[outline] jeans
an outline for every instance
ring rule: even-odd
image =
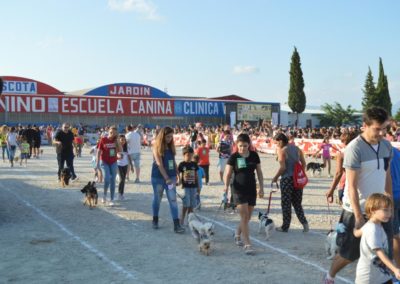
[[[166,191],[167,197],[169,203],[171,215],[174,220],[179,218],[178,212],[178,208],[176,196],[176,177],[170,177],[174,185],[173,189],[168,189],[168,187],[164,179],[162,178],[153,178],[152,176],[151,181],[153,188],[153,200],[152,205],[153,215],[154,217],[158,217],[160,206],[161,201],[163,196],[164,190]]]
[[[9,156],[9,160],[12,161],[14,160],[15,155],[16,151],[16,147],[15,145],[11,145],[8,149]]]
[[[205,181],[208,185],[209,181],[209,165],[200,165],[201,168],[203,168],[205,175]]]
[[[119,194],[123,195],[124,193],[125,182],[128,168],[128,166],[118,166],[118,170],[120,179],[119,184],[118,190]]]
[[[7,159],[9,159],[9,151],[7,145],[3,145],[2,148],[2,157],[4,161],[5,159],[5,152],[7,155]]]
[[[72,177],[72,179],[75,179],[77,177],[75,173],[73,163],[74,155],[72,154],[69,155],[57,154],[58,168],[58,178],[60,179],[61,172],[64,167],[64,163],[66,162],[67,167],[70,169]]]
[[[103,173],[104,179],[104,199],[107,195],[107,191],[110,186],[110,200],[113,201],[114,199],[116,180],[117,166],[117,162],[111,163],[113,164],[108,164],[102,161],[101,161],[100,165]]]

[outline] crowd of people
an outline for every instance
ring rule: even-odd
[[[324,164],[331,178],[331,139],[339,139],[346,147],[338,151],[336,157],[336,169],[331,186],[326,193],[327,202],[332,203],[335,190],[338,190],[339,201],[343,208],[339,221],[342,229],[337,235],[339,250],[328,273],[324,276],[323,283],[332,284],[337,273],[350,263],[359,259],[356,274],[356,283],[387,283],[400,278],[400,236],[399,232],[400,198],[400,151],[392,147],[390,142],[400,141],[400,128],[395,121],[391,121],[384,110],[376,107],[364,112],[362,127],[343,127],[314,129],[290,127],[273,127],[266,121],[254,127],[245,122],[233,128],[226,125],[210,127],[199,124],[186,127],[156,127],[151,130],[140,125],[128,125],[123,132],[116,125],[98,129],[98,140],[91,150],[94,178],[103,184],[102,203],[114,207],[116,183],[118,179],[118,199],[124,199],[125,181],[135,174],[134,183],[140,183],[141,151],[143,146],[151,147],[153,158],[151,173],[151,183],[153,191],[152,212],[152,228],[159,229],[159,213],[162,196],[166,192],[173,224],[173,230],[177,233],[185,233],[186,215],[201,207],[201,187],[209,184],[210,150],[215,149],[218,153],[218,165],[220,182],[224,187],[224,197],[231,193],[231,201],[239,211],[240,219],[234,235],[235,245],[243,246],[245,254],[254,254],[250,239],[249,222],[258,198],[264,198],[264,179],[260,157],[252,143],[252,137],[261,135],[274,140],[277,147],[277,162],[280,166],[270,182],[280,184],[281,195],[282,225],[275,229],[281,233],[289,233],[292,207],[306,234],[310,229],[302,206],[303,188],[296,187],[294,177],[296,164],[300,163],[305,172],[306,163],[303,151],[293,143],[295,138],[324,139],[314,156],[321,152]],[[78,179],[73,166],[74,157],[80,157],[84,143],[85,128],[81,126],[71,128],[71,124],[65,123],[60,128],[46,127],[43,132],[51,145],[55,145],[58,165],[58,180],[65,164],[71,172],[73,181]],[[21,161],[40,157],[40,128],[30,125],[26,127],[1,127],[0,138],[4,162],[6,155],[12,167],[17,147],[21,152]],[[177,149],[174,142],[174,134],[187,134],[190,138],[188,145],[182,148],[183,161],[176,161]],[[182,199],[181,215],[179,215],[177,197]],[[179,196],[176,187],[181,185],[185,196]]]

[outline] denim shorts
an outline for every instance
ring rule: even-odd
[[[20,157],[22,159],[20,160],[27,159],[28,159],[29,155],[28,153],[21,153]]]
[[[184,188],[185,195],[182,201],[183,203],[183,207],[192,208],[194,208],[197,204],[196,198],[197,192],[197,188]]]
[[[141,155],[141,153],[133,153],[131,154],[130,155],[131,159],[134,164],[135,167],[138,168],[140,167]]]
[[[228,160],[227,158],[219,158],[217,168],[218,166],[218,168],[220,172],[224,172],[224,170]]]

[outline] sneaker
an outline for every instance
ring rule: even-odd
[[[330,278],[329,279],[327,274],[325,274],[322,280],[322,284],[334,284],[335,280],[334,282],[334,279]]]
[[[76,177],[71,179],[72,184],[73,183],[79,180],[79,179],[76,175]]]
[[[118,198],[120,201],[124,200],[124,196],[120,194],[119,194]]]
[[[255,250],[253,249],[251,245],[245,245],[244,248],[245,254],[248,255],[253,255],[255,254]]]
[[[287,233],[289,231],[287,230],[286,230],[281,227],[276,227],[275,229],[277,230],[275,231]]]
[[[303,232],[306,232],[304,233],[309,232],[309,227],[308,223],[307,223],[303,225]]]
[[[140,182],[139,178],[136,178],[134,182],[135,183],[140,183]]]
[[[113,201],[111,201],[107,204],[110,206],[114,206],[115,205]]]
[[[234,241],[237,246],[243,246],[244,244],[240,237],[240,236],[235,235],[234,237]]]
[[[106,203],[106,198],[104,196],[101,201],[103,205],[104,204]]]

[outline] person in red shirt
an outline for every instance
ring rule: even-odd
[[[106,203],[107,195],[108,188],[110,187],[110,200],[109,205],[113,207],[114,203],[115,184],[117,169],[117,159],[121,159],[122,148],[118,141],[118,134],[116,126],[109,127],[108,136],[102,137],[98,145],[97,160],[103,172],[104,180],[104,194],[102,200],[103,205]]]
[[[207,144],[207,141],[204,139],[202,139],[200,147],[199,146],[196,150],[196,153],[199,157],[199,161],[198,165],[204,170],[205,176],[206,185],[209,185],[209,164],[210,166],[209,157],[209,147],[205,144]]]

